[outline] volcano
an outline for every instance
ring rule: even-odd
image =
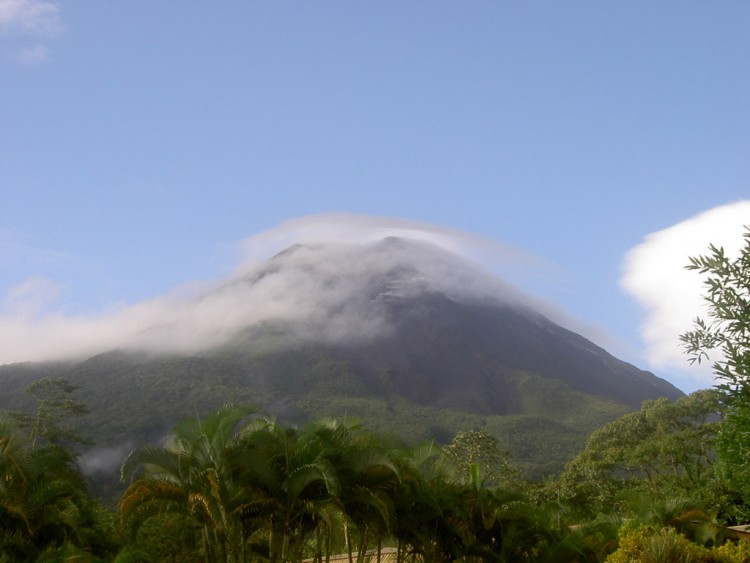
[[[262,412],[297,423],[322,417],[355,418],[377,430],[395,433],[410,442],[427,439],[447,441],[459,430],[484,429],[494,433],[530,477],[557,471],[581,446],[590,431],[653,398],[678,398],[683,394],[665,380],[618,359],[590,341],[550,320],[523,293],[460,257],[425,243],[389,237],[365,246],[295,245],[184,304],[190,315],[170,315],[118,349],[66,361],[0,366],[4,390],[1,408],[29,408],[21,388],[40,376],[62,377],[79,386],[78,396],[91,410],[82,429],[98,446],[82,458],[95,471],[116,468],[123,452],[134,445],[162,440],[181,418],[206,413],[226,402],[250,402]],[[198,326],[179,326],[180,317],[198,318]],[[111,452],[111,463],[99,462],[104,452]]]

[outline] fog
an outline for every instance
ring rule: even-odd
[[[135,444],[129,441],[117,446],[101,448],[93,448],[82,454],[78,460],[79,465],[84,473],[89,475],[97,472],[110,473],[118,471],[123,461],[133,448]]]
[[[474,235],[413,221],[357,215],[337,214],[295,219],[239,242],[241,259],[232,273],[218,280],[188,282],[162,296],[88,315],[66,315],[54,307],[61,288],[54,280],[31,278],[5,295],[0,323],[0,363],[82,358],[113,349],[129,348],[160,352],[197,352],[225,343],[241,330],[269,321],[288,322],[298,338],[332,341],[367,339],[390,329],[379,303],[383,300],[404,297],[423,291],[439,291],[457,300],[490,299],[501,302],[528,305],[559,321],[571,320],[555,307],[522,292],[504,279],[544,268],[544,262],[517,249]]]

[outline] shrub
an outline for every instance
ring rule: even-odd
[[[618,550],[613,553],[606,559],[607,563],[742,563],[750,560],[750,542],[726,543],[722,546],[709,549],[693,543],[684,536],[672,528],[668,527],[656,530],[649,526],[634,526],[625,524],[621,529]]]

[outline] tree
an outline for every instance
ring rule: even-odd
[[[683,334],[680,338],[690,358],[691,364],[713,359],[712,367],[718,381],[717,388],[723,391],[726,410],[723,426],[718,439],[718,450],[720,461],[720,473],[741,492],[746,503],[750,502],[750,441],[747,437],[750,430],[750,228],[746,227],[743,246],[736,257],[729,257],[723,248],[710,244],[708,254],[690,258],[687,268],[706,276],[704,283],[706,288],[707,320],[699,317],[694,321],[694,329]]]
[[[252,408],[243,406],[226,406],[206,419],[192,418],[184,420],[178,425],[172,442],[167,447],[144,447],[134,450],[123,463],[122,472],[123,479],[136,476],[120,499],[119,510],[122,524],[134,539],[146,523],[165,529],[195,529],[198,533],[196,537],[186,539],[195,543],[183,545],[185,561],[194,544],[199,547],[207,561],[243,561],[245,554],[245,538],[239,520],[234,513],[244,500],[232,472],[230,459],[240,423],[252,413]]]
[[[538,513],[520,491],[486,487],[484,481],[479,478],[479,465],[474,463],[457,471],[456,463],[447,459],[444,449],[431,442],[403,451],[398,463],[400,479],[393,496],[396,515],[392,532],[398,548],[398,561],[539,561],[538,555],[549,538],[547,529],[532,516]]]
[[[254,546],[261,547],[271,562],[301,560],[306,541],[322,530],[330,530],[343,511],[338,497],[340,490],[338,475],[330,456],[335,451],[312,427],[303,431],[278,425],[273,421],[262,422],[242,432],[231,452],[230,462],[235,480],[243,492],[244,501],[236,510],[243,523],[250,524],[254,531],[246,534]]]
[[[394,457],[393,445],[377,434],[365,430],[358,424],[345,425],[333,420],[325,420],[309,425],[306,431],[315,434],[321,442],[335,470],[339,483],[338,499],[345,519],[342,523],[345,541],[350,561],[354,561],[355,543],[356,547],[356,561],[360,563],[365,560],[366,552],[373,542],[379,554],[383,541],[389,536],[395,517],[394,491],[400,480]],[[353,541],[354,531],[358,536],[358,541]],[[334,531],[327,528],[327,532]]]
[[[12,422],[0,420],[0,561],[33,561],[42,553],[49,554],[81,548],[89,552],[102,554],[113,547],[104,536],[96,504],[88,497],[84,480],[75,463],[75,456],[71,451],[57,444],[34,445],[25,432]]]
[[[708,307],[708,322],[699,316],[694,323],[694,330],[685,333],[680,337],[693,364],[708,360],[711,353],[718,351],[718,358],[713,361],[712,367],[719,381],[718,388],[726,392],[731,399],[750,401],[750,227],[743,235],[745,243],[737,258],[728,257],[723,247],[709,246],[709,254],[690,258],[686,268],[707,276],[704,282],[708,293],[703,297]]]
[[[499,441],[489,432],[481,430],[471,430],[457,433],[453,440],[443,448],[447,459],[455,465],[459,473],[469,482],[473,471],[477,471],[480,478],[490,484],[496,485],[501,484],[505,485],[518,479],[520,471],[511,464],[509,458],[509,453],[500,449]]]
[[[72,423],[72,419],[88,414],[88,410],[83,403],[73,398],[73,393],[79,388],[62,377],[54,378],[44,377],[33,382],[25,388],[25,392],[33,397],[36,403],[36,413],[32,415],[14,412],[10,413],[10,417],[15,420],[19,427],[28,431],[33,446],[40,440],[48,444],[69,446],[90,444],[78,432]]]
[[[645,401],[639,411],[626,414],[591,434],[584,449],[567,466],[561,478],[562,492],[565,497],[580,507],[595,513],[606,506],[610,507],[622,497],[622,492],[629,489],[647,493],[654,499],[667,496],[693,496],[700,493],[706,495],[705,502],[712,502],[715,491],[713,469],[715,441],[719,426],[717,414],[720,408],[720,394],[714,390],[702,390],[673,402],[665,398]]]

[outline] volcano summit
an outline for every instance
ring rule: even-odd
[[[425,240],[389,235],[362,244],[327,242],[291,245],[271,258],[245,265],[227,280],[188,294],[154,300],[100,319],[81,320],[66,336],[76,356],[40,363],[1,366],[5,407],[20,404],[21,387],[37,376],[61,376],[80,386],[80,396],[90,407],[89,425],[98,444],[113,448],[161,439],[180,418],[207,411],[227,402],[246,401],[275,416],[298,422],[323,416],[360,418],[370,427],[399,433],[409,440],[448,440],[458,431],[477,427],[494,433],[531,475],[557,470],[579,448],[591,430],[653,398],[681,396],[681,392],[667,382],[618,359],[585,338],[551,321],[527,295],[458,254]],[[100,327],[102,332],[76,348],[76,341]]]

